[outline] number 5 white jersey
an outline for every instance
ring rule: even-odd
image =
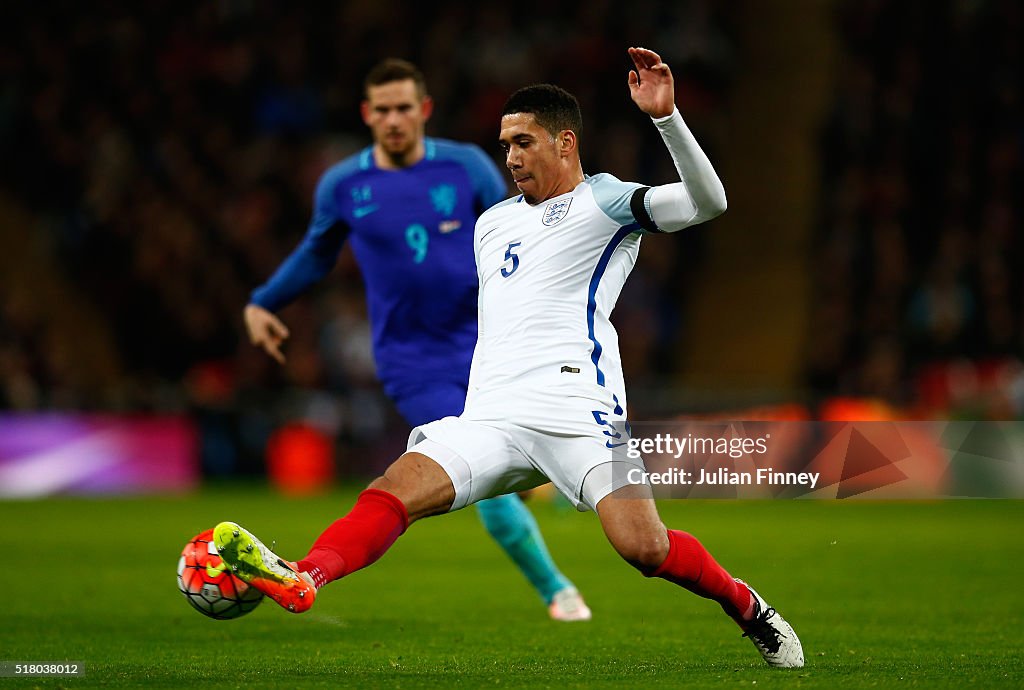
[[[475,253],[479,282],[479,332],[471,370],[465,417],[479,419],[508,419],[515,416],[519,405],[547,390],[552,394],[596,398],[625,409],[625,393],[616,331],[609,320],[612,310],[637,257],[642,227],[630,207],[639,184],[622,182],[608,173],[585,178],[574,190],[531,207],[519,196],[498,204],[479,217],[475,230]]]

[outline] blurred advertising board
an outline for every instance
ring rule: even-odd
[[[200,474],[198,435],[193,423],[185,417],[128,416],[48,413],[44,414],[0,414],[0,498],[28,498],[58,495],[156,493],[190,490],[199,484]]]

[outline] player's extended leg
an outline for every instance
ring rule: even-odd
[[[589,620],[592,614],[579,592],[555,565],[533,515],[516,494],[508,494],[477,503],[478,514],[484,526],[538,592],[548,607],[549,614],[553,619],[566,622]],[[406,391],[393,399],[402,415],[412,427],[418,427],[444,416],[458,416],[463,410],[466,397],[466,382],[436,380],[419,390]]]
[[[295,564],[280,558],[251,534],[234,523],[221,523],[214,530],[215,543],[222,558],[238,577],[262,591],[287,610],[298,613],[311,607],[315,597],[315,589],[371,564],[381,557],[414,520],[445,512],[451,507],[455,497],[455,490],[446,472],[435,462],[421,453],[405,453],[362,493],[349,513],[329,526],[316,541],[306,557]]]
[[[602,499],[597,506],[597,511],[607,538],[618,553],[647,577],[659,577],[681,586],[702,597],[714,600],[734,619],[751,639],[767,663],[777,667],[802,667],[804,662],[802,647],[792,627],[751,588],[725,571],[695,537],[684,532],[666,529],[657,512],[649,487],[639,485],[623,487]]]
[[[558,569],[550,555],[535,519],[520,497],[515,494],[508,494],[477,503],[478,514],[490,535],[496,540],[538,592],[548,606],[552,619],[563,621],[576,621],[589,620],[592,614],[574,586]]]

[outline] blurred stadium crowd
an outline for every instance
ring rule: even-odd
[[[809,342],[809,384],[817,393],[871,396],[905,408],[925,419],[951,413],[970,418],[1019,418],[1024,412],[1024,379],[1020,358],[1024,348],[1024,248],[1021,238],[1024,130],[1022,102],[1024,7],[1019,2],[997,0],[990,2],[847,2],[837,17],[844,54],[838,74],[834,104],[821,138],[823,192],[816,238],[815,304]]]
[[[379,58],[398,54],[421,65],[438,106],[428,133],[476,142],[495,155],[496,116],[507,94],[525,83],[553,80],[578,94],[584,111],[584,168],[655,183],[674,179],[668,156],[644,154],[661,149],[654,128],[644,127],[625,89],[627,44],[656,46],[676,72],[683,109],[714,160],[715,140],[701,131],[727,108],[731,85],[742,71],[742,50],[724,7],[709,0],[637,0],[626,13],[610,1],[533,0],[513,6],[443,0],[422,4],[380,0],[284,5],[267,0],[151,1],[125,9],[122,3],[57,0],[27,6],[0,29],[0,144],[4,153],[0,192],[38,218],[31,241],[44,247],[76,299],[57,310],[42,307],[33,285],[6,286],[0,302],[0,409],[188,410],[200,421],[209,470],[258,467],[267,439],[283,422],[302,419],[347,444],[372,444],[398,420],[376,385],[359,273],[347,250],[327,285],[282,314],[293,331],[285,370],[247,344],[239,315],[251,289],[265,279],[305,232],[314,184],[326,166],[369,143],[358,113],[362,76]],[[968,358],[980,378],[994,361],[1007,405],[984,411],[997,416],[1018,416],[1022,344],[1021,203],[1021,7],[1013,1],[940,2],[842,2],[835,18],[843,49],[832,114],[823,125],[821,215],[815,234],[816,295],[807,347],[807,388],[817,394],[868,395],[911,407],[964,373],[946,363]],[[702,230],[642,254],[616,314],[629,381],[654,383],[677,367],[671,356],[681,328],[680,299],[702,258]],[[80,375],[100,364],[81,360],[79,345],[91,339],[109,345],[111,356],[99,379]],[[74,304],[90,304],[93,329],[62,338],[60,324]],[[937,361],[940,382],[929,388],[929,366]]]

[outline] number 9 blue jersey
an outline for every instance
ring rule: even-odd
[[[350,241],[365,281],[378,374],[387,393],[395,400],[420,392],[435,379],[466,385],[477,334],[477,274],[474,261],[473,232],[477,216],[506,196],[506,184],[494,163],[477,146],[427,137],[425,158],[412,166],[394,171],[377,168],[370,147],[328,169],[318,183],[313,217],[303,240],[266,283],[252,293],[251,302],[276,312],[330,272],[346,239]],[[460,412],[439,409],[438,417]]]

